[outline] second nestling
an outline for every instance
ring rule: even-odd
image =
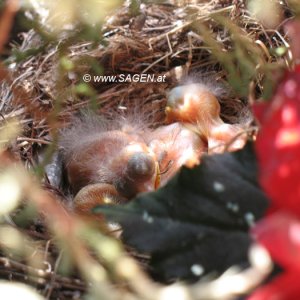
[[[244,147],[246,135],[239,135],[246,129],[239,125],[225,124],[220,117],[220,105],[215,95],[205,84],[189,84],[174,88],[169,93],[166,111],[166,124],[155,129],[141,116],[136,114],[124,116],[115,115],[113,119],[86,113],[80,117],[75,118],[71,127],[63,131],[60,146],[62,147],[68,182],[75,197],[74,202],[74,208],[77,213],[91,215],[91,209],[99,204],[108,203],[120,203],[128,201],[139,193],[152,191],[164,185],[183,166],[192,167],[200,163],[201,155],[205,153],[218,153],[223,152],[227,144],[234,140],[227,148],[230,152]]]

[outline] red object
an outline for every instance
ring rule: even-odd
[[[300,65],[294,71],[287,73],[283,80],[278,87],[276,92],[272,100],[268,105],[264,104],[254,108],[254,112],[260,109],[258,117],[262,126],[261,130],[257,137],[256,148],[260,169],[260,183],[272,201],[273,208],[289,211],[300,216],[300,118]]]
[[[299,283],[300,269],[300,223],[298,218],[290,214],[279,212],[267,217],[258,223],[252,231],[253,235],[259,243],[263,245],[269,252],[272,257],[285,271],[276,277],[268,284],[263,286],[255,291],[247,300],[300,300],[300,287]]]
[[[259,165],[259,182],[271,200],[271,205],[268,216],[257,224],[251,232],[259,243],[266,247],[274,260],[285,270],[269,283],[256,290],[247,300],[300,300],[300,286],[299,282],[300,274],[300,66],[297,66],[294,71],[286,73],[270,102],[256,105],[254,108],[254,112],[262,127],[257,137],[256,148]]]
[[[290,272],[282,275],[274,279],[271,283],[260,288],[255,291],[251,296],[246,299],[248,300],[299,300],[300,291],[299,278],[299,272]]]
[[[277,213],[263,219],[255,228],[252,233],[258,239],[261,244],[269,250],[269,252],[275,261],[281,265],[284,269],[291,270],[295,272],[299,272],[300,277],[300,223],[299,219],[290,214],[281,213]]]

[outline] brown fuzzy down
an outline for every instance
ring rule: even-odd
[[[66,161],[86,143],[88,143],[104,133],[110,131],[115,131],[120,130],[125,133],[140,135],[150,130],[150,122],[141,115],[134,111],[129,113],[115,112],[110,111],[109,113],[98,115],[91,111],[82,111],[79,116],[72,117],[71,126],[62,130],[59,144],[61,147]]]
[[[187,85],[193,84],[197,84],[201,85],[204,89],[208,91],[214,95],[218,98],[229,98],[232,96],[233,92],[229,85],[217,79],[218,75],[216,74],[210,75],[208,76],[199,72],[195,73],[192,73],[187,76],[184,76],[178,83],[178,85],[186,86]]]

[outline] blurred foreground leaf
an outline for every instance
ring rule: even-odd
[[[14,172],[7,172],[3,174],[0,174],[0,192],[1,196],[0,201],[0,216],[10,213],[12,210],[16,208],[21,198],[21,188],[18,183],[18,181],[14,178],[13,173]]]
[[[41,300],[45,298],[41,296],[34,290],[34,289],[24,284],[13,282],[4,281],[0,281],[0,288],[1,298],[4,299],[16,299],[37,300]]]

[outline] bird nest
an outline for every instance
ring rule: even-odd
[[[221,105],[221,117],[231,123],[244,122],[245,118],[249,119],[249,100],[254,101],[266,91],[264,72],[257,72],[246,78],[238,67],[231,75],[229,71],[230,67],[225,58],[220,56],[220,52],[231,55],[242,44],[246,45],[240,54],[241,61],[247,51],[254,53],[253,64],[259,61],[264,66],[276,66],[276,68],[289,63],[287,56],[279,56],[268,51],[288,44],[284,37],[282,23],[275,29],[267,30],[263,24],[249,14],[243,1],[186,1],[182,3],[169,1],[162,4],[145,3],[136,15],[131,14],[129,6],[123,6],[103,24],[101,43],[69,40],[68,35],[60,37],[57,41],[45,43],[39,34],[33,30],[23,33],[23,42],[16,50],[24,55],[22,59],[11,64],[1,84],[1,108],[2,126],[8,121],[16,118],[23,128],[14,142],[9,145],[10,151],[30,169],[40,170],[41,156],[44,166],[55,149],[60,129],[67,126],[72,116],[81,110],[87,108],[96,110],[100,114],[110,114],[115,111],[130,111],[136,109],[151,117],[153,128],[163,124],[168,90],[179,84],[190,82],[203,82],[211,86],[216,92]],[[27,249],[28,257],[42,256],[43,266],[36,267],[23,260],[19,261],[5,251],[0,258],[0,277],[28,283],[38,288],[47,299],[79,299],[90,288],[83,280],[75,275],[76,271],[69,271],[70,275],[60,275],[56,272],[64,254],[53,243],[51,231],[47,230],[40,214],[35,217],[33,222],[22,222],[33,207],[29,207],[25,212],[21,209],[9,220],[21,233],[25,233],[32,241],[32,249]],[[164,77],[163,82],[112,82],[87,82],[86,74],[93,76],[129,76],[145,74]],[[41,175],[45,189],[60,198],[64,198],[64,192]],[[244,86],[233,86],[229,84],[234,73],[239,71],[241,78],[245,79]],[[234,56],[230,62],[236,67],[240,62]],[[284,13],[288,16],[292,13],[283,4]],[[54,208],[50,213],[61,215],[61,211]],[[122,284],[117,282],[117,288],[123,289]],[[38,209],[45,204],[35,204]],[[79,263],[78,269],[82,272],[83,268]],[[48,212],[39,211],[43,216]]]

